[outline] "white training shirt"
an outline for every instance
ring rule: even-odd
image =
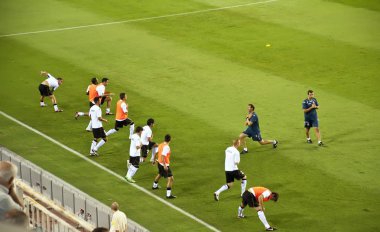
[[[45,80],[48,82],[49,87],[53,89],[54,92],[59,86],[58,81],[58,80],[50,74],[48,72],[47,76],[49,77]]]
[[[143,145],[148,145],[149,143],[149,139],[147,138],[152,138],[152,132],[151,128],[147,125],[143,127],[143,131],[141,136],[141,140]]]
[[[96,90],[99,96],[103,96],[105,92],[105,86],[103,84],[99,84],[96,88]]]
[[[238,170],[238,167],[236,163],[239,163],[240,161],[240,152],[233,146],[229,147],[225,150],[225,171],[231,171]]]
[[[102,112],[100,107],[96,105],[94,105],[90,108],[89,115],[91,119],[92,127],[92,128],[96,129],[97,128],[101,128],[102,126],[102,120],[101,122],[98,118],[102,116]]]
[[[141,139],[138,134],[133,134],[131,138],[130,151],[130,157],[135,157],[140,156],[140,153],[141,149],[142,148],[136,149],[136,146],[140,146],[141,147]]]
[[[125,214],[119,210],[118,210],[113,214],[111,222],[110,232],[117,232],[115,231],[123,232],[127,232],[127,218]]]

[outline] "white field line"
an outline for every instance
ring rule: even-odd
[[[36,34],[52,32],[71,30],[86,28],[95,27],[105,26],[119,24],[145,21],[157,19],[167,18],[179,16],[184,16],[188,15],[218,11],[242,7],[254,5],[264,4],[274,2],[279,0],[268,0],[266,1],[262,1],[244,4],[230,6],[215,8],[208,9],[195,11],[186,12],[159,16],[150,17],[134,19],[104,23],[92,24],[79,26],[60,28],[45,30],[35,31],[16,33],[10,34],[0,35],[0,38],[5,37],[12,37],[16,36]]]
[[[186,216],[203,225],[209,229],[213,231],[219,232],[221,231],[200,219],[191,214],[172,204],[157,196],[145,189],[141,187],[136,184],[130,183],[125,180],[123,176],[121,176],[107,168],[92,160],[88,158],[84,155],[78,152],[63,144],[41,132],[33,128],[22,122],[7,114],[0,110],[0,114],[14,122],[22,126],[39,135],[57,145],[79,157],[99,168],[108,173],[129,184],[133,187],[143,192],[153,198]]]

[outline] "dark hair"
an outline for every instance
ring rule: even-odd
[[[153,118],[149,118],[147,121],[147,125],[150,126],[150,125],[154,124],[154,119]]]
[[[253,104],[252,104],[248,104],[248,106],[250,106],[254,111],[255,107]]]
[[[135,130],[136,133],[138,133],[144,130],[143,129],[141,126],[138,126]]]
[[[91,79],[91,83],[94,84],[98,84],[98,81],[96,77],[94,77]]]
[[[279,197],[279,194],[276,192],[272,192],[272,197],[270,198],[274,200],[273,201],[277,202]]]
[[[309,94],[315,92],[312,90],[308,90],[307,92],[308,96]]]
[[[57,80],[64,80],[60,77],[58,77]]]
[[[91,231],[94,232],[108,232],[110,231],[106,228],[102,227],[99,227],[95,228]]]
[[[99,101],[101,97],[95,97],[94,100],[95,105],[97,102],[99,102]]]
[[[165,137],[165,142],[170,142],[171,141],[171,137],[170,134],[166,134]]]
[[[120,95],[120,99],[124,99],[126,95],[125,93],[120,93],[119,97]]]
[[[103,79],[102,77],[102,82],[107,82],[109,79],[105,77]]]

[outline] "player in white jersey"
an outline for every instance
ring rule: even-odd
[[[94,139],[92,142],[91,146],[90,153],[91,156],[98,155],[97,152],[99,148],[103,145],[104,145],[107,140],[107,138],[104,130],[102,125],[102,121],[107,122],[108,122],[106,119],[102,118],[102,112],[100,107],[100,98],[95,96],[94,101],[95,105],[93,105],[90,109],[89,115],[91,120]],[[102,138],[99,142],[98,141],[99,138]]]
[[[135,132],[131,137],[130,150],[130,154],[128,171],[125,177],[125,179],[129,182],[133,183],[137,182],[132,178],[135,175],[139,168],[140,157],[141,147],[142,146],[141,141],[141,136],[143,129],[141,126],[138,126],[135,131]]]
[[[147,156],[149,150],[150,151],[151,149],[152,152],[150,161],[153,165],[155,162],[155,157],[157,154],[158,149],[158,145],[152,140],[153,138],[152,128],[154,127],[154,119],[150,118],[147,121],[147,125],[143,127],[143,131],[141,136],[142,142],[142,149],[141,147],[142,154],[142,158],[141,162],[144,162]]]
[[[219,202],[219,197],[220,193],[224,191],[229,189],[233,185],[234,179],[240,180],[241,178],[241,196],[244,192],[246,187],[247,182],[247,178],[245,174],[241,171],[239,170],[237,165],[240,163],[240,153],[237,148],[240,146],[240,140],[236,138],[233,142],[232,146],[227,148],[225,151],[225,169],[226,183],[228,184],[223,185],[220,189],[215,192],[214,193],[214,199]]]
[[[56,78],[52,76],[52,75],[45,71],[41,71],[41,75],[47,77],[47,79],[42,82],[39,86],[40,95],[40,106],[43,107],[47,106],[44,102],[44,97],[48,97],[51,99],[54,109],[55,112],[61,112],[64,110],[59,109],[57,105],[57,101],[53,93],[63,82],[63,78]]]

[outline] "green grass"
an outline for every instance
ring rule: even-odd
[[[248,141],[250,153],[242,158],[240,168],[248,175],[248,186],[265,186],[280,193],[279,203],[266,203],[266,214],[269,222],[283,231],[375,231],[380,229],[379,218],[380,201],[378,143],[380,138],[378,78],[380,55],[378,8],[370,1],[361,1],[360,7],[352,7],[353,1],[345,1],[341,4],[324,1],[281,0],[271,3],[191,15],[81,29],[0,38],[0,76],[1,80],[0,109],[68,146],[86,155],[93,135],[84,131],[87,121],[81,117],[77,122],[73,117],[75,111],[87,110],[87,96],[83,94],[92,75],[108,76],[110,80],[109,90],[116,93],[127,91],[131,118],[140,126],[150,117],[156,118],[155,139],[159,143],[167,132],[172,135],[172,167],[175,178],[173,193],[179,197],[171,202],[222,231],[261,231],[263,227],[253,210],[246,209],[247,220],[236,220],[240,189],[238,181],[231,190],[222,193],[220,202],[214,202],[211,194],[224,183],[224,150],[243,129],[243,122],[247,103],[255,103],[263,137],[281,140],[277,150]],[[207,231],[205,227],[169,208],[86,162],[1,116],[0,121],[0,143],[108,205],[114,200],[118,201],[129,217],[153,231]],[[248,3],[251,1],[170,1],[108,1],[96,4],[92,1],[38,1],[32,5],[20,0],[0,2],[0,34],[6,34],[149,17]],[[319,113],[322,136],[326,147],[305,144],[301,104],[308,88],[313,88],[321,105]],[[119,133],[112,135],[95,161],[121,175],[125,175],[129,148],[127,137],[128,129],[122,129]],[[44,79],[38,75],[40,70],[46,70],[57,76],[63,76],[65,82],[56,92],[59,104],[65,111],[60,114],[52,113],[52,107],[39,108],[37,86]],[[135,177],[139,185],[149,190],[157,169],[144,163]],[[109,117],[111,123],[105,125],[106,130],[113,126],[113,118]],[[164,189],[155,193],[164,198]]]

